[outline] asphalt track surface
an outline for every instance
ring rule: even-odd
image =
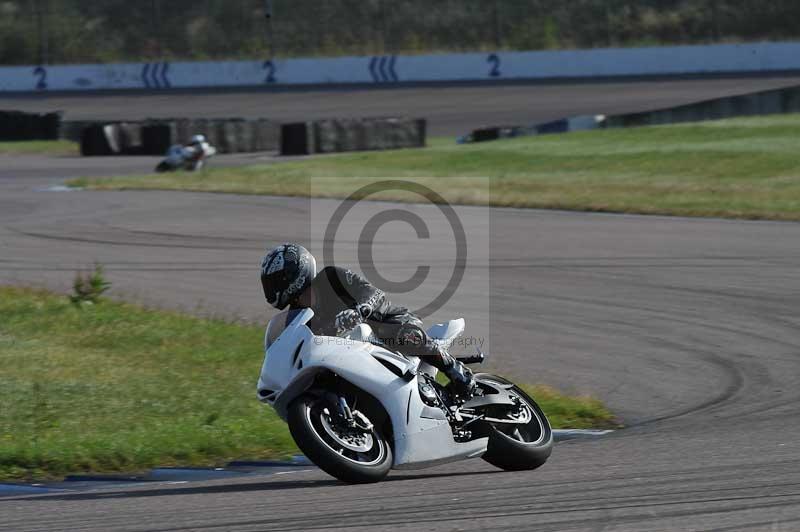
[[[569,391],[597,394],[631,426],[603,439],[559,444],[546,466],[534,472],[504,474],[477,460],[414,472],[393,472],[384,484],[347,487],[312,469],[282,475],[9,498],[0,501],[0,521],[7,530],[303,530],[353,528],[367,530],[800,530],[800,316],[800,228],[798,224],[497,209],[458,208],[466,227],[479,227],[489,216],[489,248],[471,255],[464,284],[435,318],[466,315],[470,329],[490,338],[493,368],[523,381],[546,382]],[[20,177],[9,163],[0,174],[0,282],[23,283],[66,289],[75,270],[94,260],[104,263],[119,296],[148,304],[264,321],[268,316],[257,287],[257,263],[264,248],[280,240],[309,238],[309,221],[331,204],[294,199],[168,192],[38,192],[66,175],[53,169]],[[382,234],[383,275],[403,279],[408,267],[428,260],[423,246],[400,226]],[[488,281],[492,319],[480,324]],[[353,249],[357,238],[345,234],[336,246]],[[392,204],[369,204],[366,209],[388,209]],[[430,207],[415,210],[426,219]]]
[[[438,86],[397,88],[369,86],[352,89],[324,90],[312,88],[305,90],[197,90],[180,92],[108,93],[102,96],[79,94],[38,94],[27,96],[0,96],[0,108],[39,112],[64,111],[67,120],[95,120],[185,117],[201,118],[256,117],[284,122],[343,117],[404,116],[428,118],[430,135],[460,135],[482,125],[526,125],[578,115],[613,114],[641,111],[684,104],[702,100],[800,84],[800,76],[789,76],[706,79],[679,79],[566,83],[515,83],[478,86]]]

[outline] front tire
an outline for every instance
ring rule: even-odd
[[[552,429],[545,415],[534,399],[517,386],[507,380],[497,376],[485,374],[479,374],[475,376],[479,382],[483,380],[506,385],[514,385],[507,392],[518,397],[520,401],[528,410],[530,417],[530,421],[523,425],[487,424],[489,438],[487,452],[481,457],[486,461],[499,468],[509,471],[533,470],[543,465],[552,453],[553,443]]]
[[[175,170],[174,169],[174,168],[166,162],[162,161],[156,166],[155,171],[157,173],[163,173],[167,172]]]
[[[293,439],[304,454],[315,464],[328,474],[342,481],[350,483],[369,483],[381,481],[388,473],[393,463],[392,451],[385,436],[375,427],[368,433],[355,434],[338,425],[336,418],[329,413],[331,408],[323,398],[305,394],[294,400],[288,408],[287,422]]]

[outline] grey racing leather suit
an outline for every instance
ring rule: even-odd
[[[387,298],[385,293],[351,270],[333,266],[321,269],[306,290],[314,290],[313,305],[314,316],[307,324],[314,334],[332,336],[342,332],[337,329],[337,316],[344,311],[357,310],[361,321],[371,327],[376,337],[388,347],[402,353],[425,358],[427,362],[448,374],[456,365],[461,369],[461,364],[431,341],[422,328],[423,322],[405,307],[395,305]]]

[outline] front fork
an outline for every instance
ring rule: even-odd
[[[345,397],[334,392],[328,391],[325,395],[325,399],[341,419],[346,426],[350,428],[357,429],[367,432],[373,430],[373,425],[370,421],[364,414],[357,410],[352,410]],[[353,405],[356,406],[356,401]]]

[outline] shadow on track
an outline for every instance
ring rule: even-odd
[[[62,493],[55,495],[20,497],[14,497],[13,500],[64,501],[82,501],[143,498],[166,496],[209,494],[238,493],[261,491],[273,491],[297,489],[307,489],[348,486],[349,485],[334,479],[308,480],[276,481],[260,483],[243,483],[207,486],[168,487],[144,490],[136,486],[135,490],[94,492]],[[414,474],[386,478],[384,482],[410,481],[437,478],[503,473],[499,471],[456,472],[446,473]]]
[[[246,483],[206,486],[195,486],[175,488],[160,488],[148,490],[141,490],[108,492],[68,493],[35,497],[14,498],[18,500],[79,501],[153,497],[179,495],[214,494],[244,492],[285,490],[303,488],[316,488],[342,485],[337,481],[332,479],[319,481],[280,481],[260,483]]]

